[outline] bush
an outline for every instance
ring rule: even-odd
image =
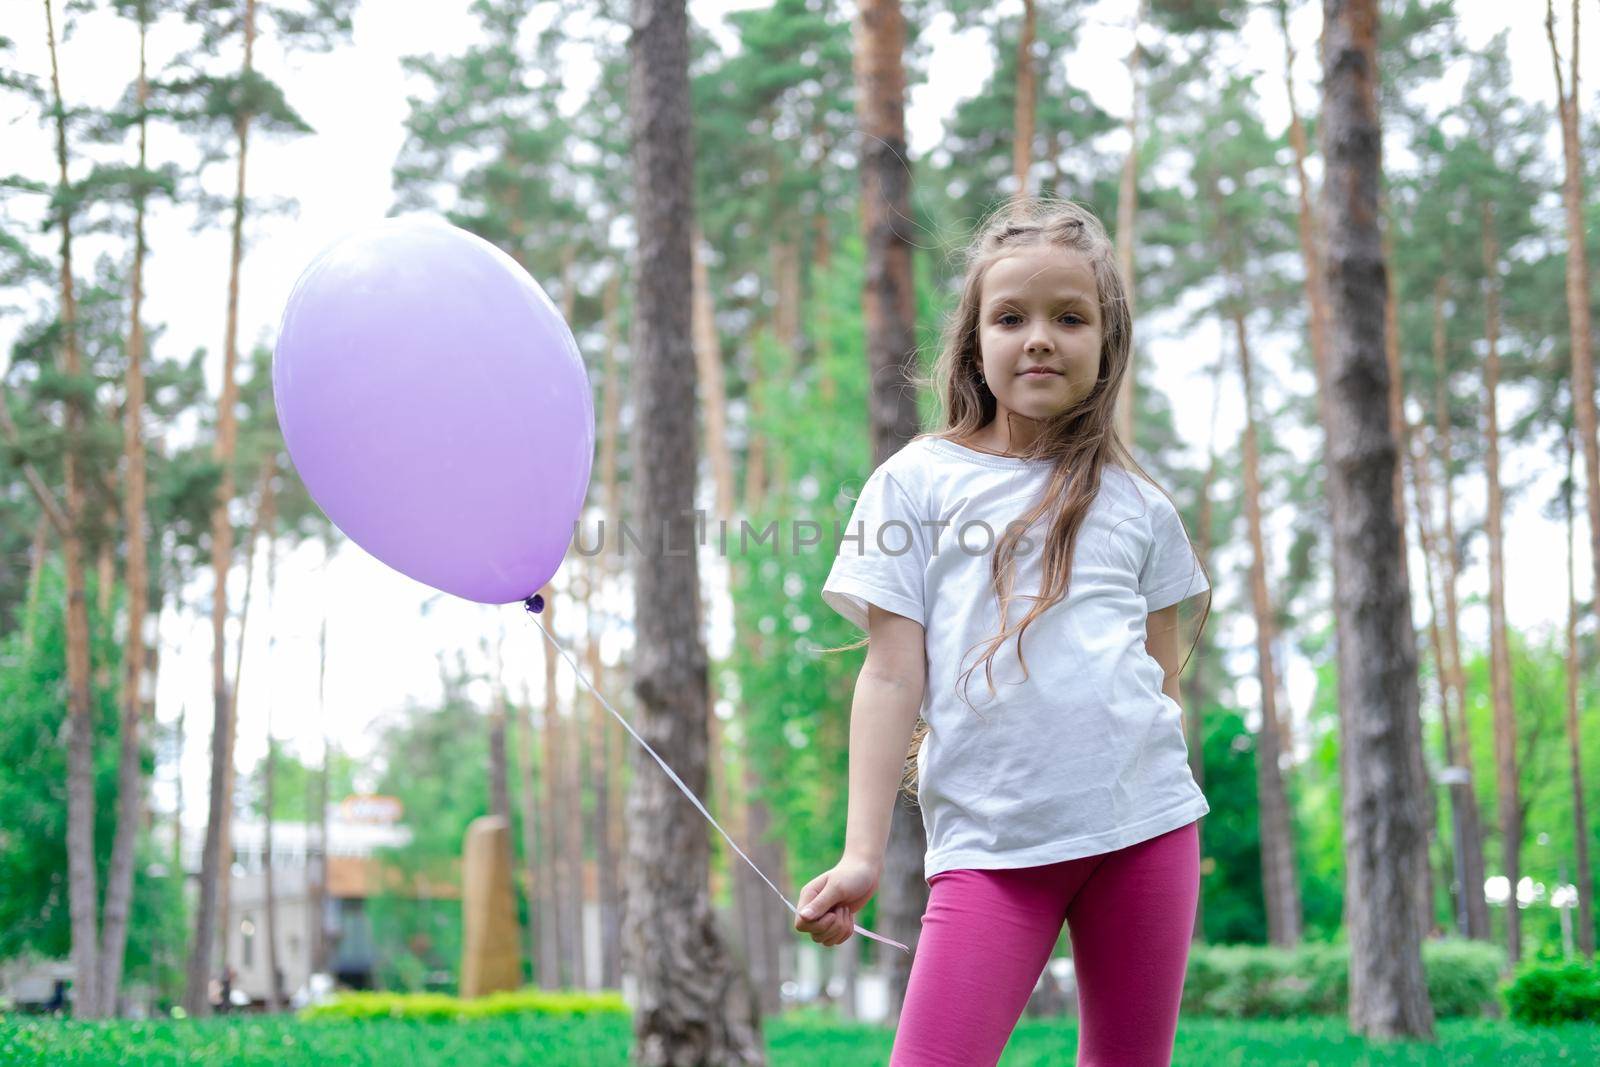
[[[1258,945],[1195,945],[1191,949],[1181,1008],[1185,1013],[1243,1019],[1345,1014],[1348,1000],[1348,946],[1344,944],[1306,943],[1291,951]],[[1496,1010],[1495,991],[1504,955],[1496,946],[1467,941],[1426,941],[1423,945],[1424,970],[1437,1018],[1479,1016]]]
[[[620,993],[612,991],[591,992],[581,991],[552,992],[532,989],[489,994],[481,998],[465,999],[441,993],[379,993],[357,992],[340,994],[328,1002],[306,1008],[299,1014],[303,1020],[348,1020],[401,1019],[432,1022],[457,1022],[528,1014],[559,1018],[569,1018],[629,1014]]]
[[[1570,962],[1565,964],[1532,964],[1522,968],[1503,991],[1511,1019],[1522,1024],[1546,1025],[1567,1022],[1600,1022],[1600,967],[1582,962]]]
[[[1484,942],[1461,939],[1424,941],[1423,958],[1426,979],[1435,1014],[1437,1018],[1470,1017],[1501,1014],[1496,994],[1506,963],[1505,949]]]

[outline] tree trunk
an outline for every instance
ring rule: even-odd
[[[547,903],[548,889],[541,862],[540,821],[543,812],[537,798],[538,778],[535,773],[535,728],[531,696],[525,680],[519,726],[519,758],[521,825],[526,900],[528,909],[529,958],[533,965],[535,985],[543,989],[557,989],[555,960],[551,948],[553,936],[553,920]]]
[[[1448,677],[1453,690],[1459,748],[1455,758],[1457,765],[1465,769],[1469,779],[1460,795],[1463,806],[1463,866],[1470,937],[1487,941],[1492,935],[1485,893],[1486,868],[1483,831],[1475,784],[1476,776],[1466,709],[1466,686],[1461,658],[1457,590],[1460,554],[1453,518],[1452,442],[1444,310],[1445,281],[1442,276],[1435,284],[1432,359],[1435,381],[1435,434],[1440,453],[1444,540],[1440,552],[1446,646],[1448,657]],[[1428,461],[1426,452],[1419,461],[1424,495],[1429,491],[1427,479]]]
[[[621,738],[622,744],[617,744],[619,728],[609,716],[598,717],[602,772],[595,780],[597,811],[597,854],[600,858],[599,887],[601,916],[602,986],[608,989],[620,988],[622,971],[621,938],[622,905],[618,863],[624,836],[619,831],[624,806],[620,801],[624,777],[618,756],[629,739]],[[600,450],[604,512],[614,528],[622,517],[617,465],[622,386],[617,352],[620,291],[620,269],[609,277],[603,300],[606,339],[604,395],[602,405],[603,418]],[[601,557],[602,590],[615,573],[616,556],[608,552]],[[596,679],[604,678],[603,661],[598,641],[595,649]],[[609,627],[609,615],[602,617],[602,635]]]
[[[1307,135],[1299,112],[1294,90],[1293,69],[1296,55],[1288,27],[1288,5],[1278,6],[1280,28],[1285,50],[1285,86],[1290,115],[1289,139],[1293,150],[1297,190],[1297,229],[1303,267],[1303,285],[1310,318],[1309,338],[1315,376],[1319,421],[1325,432],[1329,422],[1327,407],[1327,295],[1322,263],[1322,235],[1312,203],[1310,184],[1305,165],[1309,152]],[[1287,721],[1280,723],[1283,751],[1292,757],[1293,747]]]
[[[315,801],[308,810],[308,821],[315,821],[317,852],[315,863],[308,843],[306,859],[310,901],[310,923],[308,947],[311,963],[311,973],[325,973],[327,961],[326,912],[328,868],[327,859],[328,824],[327,815],[330,767],[328,737],[323,733],[320,772],[315,776],[316,784]],[[319,627],[318,710],[318,721],[325,723],[327,718],[325,694],[328,618],[325,606]],[[324,541],[324,581],[328,563],[331,558],[331,547]]]
[[[1401,536],[1402,549],[1399,562],[1400,583],[1409,606],[1413,599],[1410,580],[1405,532],[1407,524],[1404,489],[1404,461],[1407,445],[1404,405],[1405,386],[1402,367],[1397,295],[1394,272],[1386,274],[1386,298],[1384,324],[1385,355],[1391,383],[1389,398],[1390,429],[1399,448],[1393,487],[1394,509]],[[1412,725],[1416,740],[1411,748],[1416,764],[1414,771],[1423,787],[1419,796],[1425,839],[1422,865],[1414,884],[1418,895],[1420,932],[1425,939],[1435,932],[1434,886],[1429,856],[1436,837],[1437,803],[1434,783],[1423,756],[1423,731],[1419,698],[1416,721]],[[1382,248],[1385,263],[1393,262],[1391,229],[1387,224],[1383,231]],[[1388,220],[1387,205],[1380,208],[1380,216]],[[1380,205],[1385,202],[1380,189]]]
[[[176,767],[172,854],[174,871],[181,881],[187,882],[187,873],[184,868],[183,851],[183,824],[184,802],[182,763],[182,755],[185,743],[186,711],[186,703],[181,703],[175,730]]]
[[[1558,111],[1561,124],[1564,165],[1563,197],[1568,245],[1565,281],[1569,320],[1570,372],[1575,421],[1584,456],[1591,554],[1595,574],[1600,575],[1600,448],[1598,444],[1589,281],[1584,195],[1584,155],[1581,141],[1578,82],[1580,66],[1579,1],[1572,0],[1569,76],[1563,77],[1554,26],[1553,0],[1547,0],[1546,28],[1558,93]]]
[[[1023,15],[1016,57],[1016,86],[1013,127],[1013,174],[1015,191],[1022,196],[1032,192],[1029,179],[1033,163],[1033,143],[1035,128],[1037,80],[1033,46],[1036,39],[1036,16],[1034,0],[1023,0]]]
[[[745,886],[749,903],[745,926],[751,950],[751,969],[765,1016],[782,1012],[782,983],[793,971],[795,945],[790,913],[769,895],[768,888],[746,869]],[[768,840],[771,824],[770,812],[759,796],[760,784],[747,751],[740,758],[743,786],[747,804],[747,852],[780,885],[789,885],[786,845],[780,840]],[[767,462],[764,435],[755,430],[747,455],[745,483],[741,519],[755,514],[764,506],[767,481],[764,469]],[[756,662],[765,655],[765,640],[739,600],[734,600],[734,632],[747,648],[746,655]],[[762,425],[763,411],[760,390],[752,392],[751,426]],[[749,580],[749,561],[739,561],[747,571],[736,583],[742,588]],[[822,393],[829,396],[828,379],[824,377]],[[827,355],[820,356],[820,366],[827,367]]]
[[[576,688],[568,723],[562,725],[560,736],[564,746],[558,761],[563,777],[563,795],[568,806],[563,839],[565,847],[564,862],[567,870],[566,923],[570,929],[571,967],[574,988],[589,987],[584,918],[589,885],[584,846],[584,780],[586,768],[584,749],[584,707],[594,700]],[[569,247],[563,257],[562,310],[567,321],[572,321],[576,308],[575,249]],[[576,606],[587,599],[580,581],[569,581],[568,588]],[[591,715],[599,710],[598,705],[591,705]]]
[[[286,1003],[282,969],[279,961],[277,927],[277,905],[273,866],[273,806],[275,799],[276,748],[272,736],[271,712],[269,707],[267,722],[268,746],[264,768],[264,828],[263,869],[265,900],[265,926],[267,957],[269,971],[268,1010],[281,1013]]]
[[[62,534],[65,577],[68,759],[67,764],[68,821],[67,839],[71,952],[74,974],[74,1016],[95,1019],[106,1013],[100,986],[98,896],[94,838],[94,729],[83,542],[78,526],[84,511],[84,494],[79,452],[85,416],[80,399],[66,400],[66,444],[64,462],[66,524]],[[75,383],[83,368],[77,331],[77,306],[71,256],[71,229],[65,112],[60,86],[53,16],[49,0],[45,0],[58,166],[61,325],[63,334],[64,374]]]
[[[268,520],[267,567],[267,606],[268,645],[266,669],[268,692],[265,724],[267,749],[264,765],[264,815],[263,871],[264,887],[266,952],[269,972],[268,1007],[272,1012],[282,1012],[286,1003],[282,970],[278,953],[277,912],[273,864],[273,834],[275,793],[276,747],[273,731],[273,658],[276,642],[276,629],[273,618],[276,578],[276,546],[275,497],[269,484],[262,506],[272,517]]]
[[[588,830],[594,849],[596,907],[600,944],[598,973],[588,975],[592,984],[605,989],[616,989],[620,983],[620,973],[609,968],[608,941],[615,940],[611,926],[615,921],[613,889],[615,857],[610,832],[607,726],[610,716],[603,708],[594,707],[587,726],[587,769],[594,802],[588,820]],[[586,566],[587,578],[584,608],[585,628],[584,653],[588,675],[597,692],[605,692],[607,688],[600,644],[600,632],[595,623],[604,605],[604,562],[599,559],[589,559]],[[613,886],[607,887],[608,878],[613,880]]]
[[[1185,738],[1190,769],[1196,783],[1203,791],[1205,778],[1204,739],[1204,707],[1208,697],[1202,673],[1206,658],[1203,654],[1196,656],[1184,705]],[[1215,387],[1215,378],[1220,375],[1222,362],[1219,358],[1214,375],[1212,433],[1208,448],[1208,466],[1200,491],[1198,534],[1199,543],[1197,547],[1200,560],[1210,559],[1212,551],[1212,488],[1215,483],[1218,465],[1215,431],[1221,391]],[[1204,942],[1204,892],[1196,900],[1196,913],[1192,941]],[[1205,816],[1197,824],[1197,834],[1204,874]],[[1191,644],[1199,637],[1200,620],[1197,615],[1193,622],[1194,631],[1189,634]]]
[[[547,647],[545,661],[545,685],[541,752],[545,794],[542,859],[544,863],[546,894],[543,902],[551,930],[551,944],[554,950],[554,989],[575,988],[573,936],[568,899],[572,889],[572,877],[566,866],[565,840],[570,832],[569,799],[562,762],[565,747],[556,686],[557,654]],[[556,625],[556,600],[554,584],[548,584],[543,591],[545,600],[544,625],[554,634]]]
[[[782,1009],[783,956],[791,933],[788,914],[757,874],[730,853],[729,859],[745,959],[764,1014],[778,1014]],[[749,517],[763,490],[761,477],[747,474],[745,500],[742,515],[736,493],[733,458],[720,409],[726,406],[720,354],[714,332],[697,327],[707,342],[696,347],[707,409],[706,436],[714,478],[717,513],[731,522]],[[737,754],[733,758],[714,761],[722,781],[723,808],[735,817],[733,832],[752,861],[779,884],[785,884],[786,872],[782,844],[765,840],[771,825],[770,813],[757,796],[759,786],[747,759]],[[792,238],[775,241],[772,248],[772,283],[778,297],[770,320],[774,338],[792,355],[803,343],[800,309],[802,280],[800,249]],[[753,620],[748,619],[734,602],[734,631],[745,644],[759,643]],[[759,436],[752,442],[747,469],[763,462]],[[720,748],[720,725],[713,716],[713,738]],[[735,780],[742,790],[742,804],[733,800]],[[709,323],[711,306],[707,297],[702,314]],[[743,707],[735,709],[742,721],[749,717]]]
[[[492,814],[503,819],[508,828],[513,825],[510,808],[509,790],[507,704],[504,691],[503,662],[504,631],[498,635],[495,651],[495,668],[488,725],[489,770]],[[515,852],[508,833],[505,837],[508,851]],[[516,869],[513,863],[508,866],[509,871]]]
[[[700,627],[699,576],[693,513],[697,461],[692,313],[693,145],[688,76],[688,19],[683,0],[635,0],[630,45],[630,111],[638,240],[633,389],[636,516],[652,548],[634,561],[636,641],[634,659],[637,731],[698,797],[707,785],[708,662]],[[636,1064],[764,1064],[760,1014],[746,975],[732,965],[713,916],[708,891],[709,834],[704,821],[670,780],[633,748],[636,769],[628,799],[628,885],[623,934],[625,969],[632,984]]]
[[[700,385],[704,448],[713,474],[715,509],[713,521],[733,521],[735,494],[733,460],[727,437],[723,357],[717,331],[708,270],[701,250],[706,241],[697,221],[691,239],[694,354]],[[720,894],[721,877],[726,871],[743,961],[764,1001],[765,997],[764,939],[757,916],[765,916],[764,904],[751,882],[751,873],[733,850],[719,845],[713,866],[711,888],[713,902]],[[713,691],[708,708],[708,781],[715,809],[729,834],[753,857],[748,811],[735,801],[733,763],[724,743],[725,727],[716,712],[717,698]],[[774,315],[797,319],[798,310],[791,305],[784,287],[785,265],[798,254],[786,240],[778,239],[771,244],[778,296]]]
[[[563,727],[563,740],[567,746],[562,758],[569,807],[565,838],[567,850],[566,862],[570,883],[568,920],[571,930],[572,963],[574,988],[590,988],[585,918],[590,880],[586,866],[584,839],[584,782],[586,766],[583,741],[585,729],[582,709],[588,704],[590,716],[594,713],[592,695],[586,698],[576,692],[569,721]]]
[[[1256,758],[1262,876],[1270,943],[1290,949],[1299,943],[1302,933],[1300,898],[1293,837],[1293,824],[1280,763],[1277,707],[1278,681],[1273,659],[1274,615],[1267,581],[1254,394],[1247,332],[1243,310],[1244,293],[1239,292],[1232,315],[1236,335],[1245,407],[1243,446],[1244,486],[1248,534],[1252,548],[1250,574],[1252,603],[1255,616],[1262,719],[1257,735]]]
[[[1289,136],[1294,155],[1294,165],[1297,183],[1297,226],[1304,270],[1304,289],[1311,322],[1310,343],[1318,388],[1318,403],[1325,422],[1328,330],[1327,292],[1322,263],[1322,235],[1312,203],[1306,162],[1309,152],[1307,135],[1297,105],[1292,71],[1295,55],[1288,27],[1288,4],[1279,7],[1281,31],[1285,49],[1285,85],[1290,114]]]
[[[211,548],[216,581],[212,608],[214,708],[208,826],[202,860],[199,893],[184,1002],[185,1010],[193,1017],[211,1013],[207,990],[223,880],[228,877],[226,856],[231,852],[228,834],[232,800],[228,792],[234,740],[232,698],[226,676],[227,579],[233,551],[233,531],[228,509],[234,494],[233,466],[237,429],[237,329],[247,153],[250,116],[241,112],[234,121],[239,148],[235,191],[224,356],[215,457],[222,470],[211,522]],[[253,72],[256,0],[244,0],[244,75],[247,80]]]
[[[141,424],[146,400],[143,367],[145,340],[142,321],[145,197],[142,191],[135,193],[134,249],[131,284],[131,313],[124,400],[124,522],[126,529],[126,571],[127,627],[124,650],[119,741],[117,826],[108,870],[100,960],[99,984],[106,1012],[117,1014],[132,894],[135,854],[143,819],[145,784],[141,758],[146,674],[144,632],[149,583],[146,529],[146,454]],[[147,166],[146,17],[142,3],[139,9],[139,70],[136,99],[139,110],[139,172]]]
[[[862,224],[866,255],[863,307],[871,388],[869,392],[869,427],[874,468],[894,454],[919,431],[920,420],[912,378],[917,369],[912,254],[914,241],[909,200],[910,164],[906,151],[904,54],[906,31],[899,0],[863,0],[855,26],[856,90],[863,136],[860,143]],[[919,810],[897,792],[878,896],[881,934],[915,948],[927,899],[925,870],[926,837]],[[897,1020],[909,976],[911,956],[898,952],[885,955],[890,971],[891,1024]]]
[[[1507,920],[1508,964],[1514,967],[1521,959],[1521,925],[1516,893],[1520,875],[1522,825],[1517,772],[1517,731],[1511,690],[1512,682],[1505,607],[1503,517],[1504,505],[1500,474],[1497,396],[1500,372],[1499,341],[1499,254],[1491,203],[1482,204],[1487,356],[1484,388],[1487,450],[1485,462],[1488,496],[1486,521],[1489,542],[1491,679],[1499,808],[1503,863],[1512,894],[1506,908]]]
[[[1432,1037],[1433,1014],[1421,963],[1417,900],[1411,884],[1426,856],[1414,751],[1417,692],[1415,637],[1398,567],[1402,546],[1393,503],[1395,443],[1389,422],[1388,373],[1382,332],[1386,285],[1378,218],[1381,140],[1376,96],[1377,0],[1324,0],[1322,133],[1326,166],[1323,218],[1328,222],[1330,500],[1337,569],[1336,603],[1339,691],[1343,723],[1340,757],[1350,965],[1349,1018],[1352,1031],[1373,1037]]]
[[[1434,592],[1434,559],[1439,559],[1441,580],[1447,570],[1432,522],[1426,448],[1415,450],[1407,438],[1404,453],[1412,472],[1418,530],[1425,566],[1425,581],[1430,613],[1430,639],[1438,675],[1446,764],[1465,772],[1471,754],[1461,755],[1469,743],[1464,731],[1465,717],[1460,708],[1460,697],[1453,683],[1447,642],[1448,630]],[[1452,781],[1449,786],[1455,835],[1454,842],[1459,876],[1457,917],[1460,936],[1485,940],[1489,937],[1487,908],[1482,889],[1484,881],[1480,830],[1475,796],[1469,773],[1466,781]]]
[[[1136,290],[1133,256],[1136,237],[1138,156],[1138,128],[1142,89],[1140,74],[1142,54],[1137,38],[1146,18],[1148,0],[1139,0],[1133,26],[1134,44],[1130,47],[1127,64],[1131,88],[1131,100],[1126,126],[1129,142],[1120,177],[1116,239],[1120,272],[1123,277],[1130,316],[1134,314]],[[1136,375],[1130,365],[1117,398],[1115,414],[1116,432],[1121,440],[1131,446],[1134,436],[1132,415]],[[1130,358],[1138,357],[1130,352]]]
[[[239,630],[235,651],[230,704],[230,735],[237,740],[237,698],[242,677],[246,639],[254,586],[254,557],[257,544],[274,519],[274,500],[270,485],[276,472],[276,457],[269,457],[262,464],[255,496],[257,501],[251,526],[247,536],[244,566],[245,583],[238,616]],[[235,857],[231,829],[236,792],[236,766],[231,754],[225,766],[224,795],[229,799],[225,810],[223,872],[218,889],[218,928],[223,935],[219,950],[221,971],[226,974],[230,969],[231,939],[226,936],[231,920],[231,871]]]
[[[1575,588],[1575,552],[1573,544],[1574,522],[1572,500],[1575,443],[1570,432],[1565,435],[1567,447],[1567,477],[1563,487],[1567,527],[1568,567],[1567,676],[1567,730],[1571,779],[1576,857],[1578,902],[1578,947],[1583,956],[1592,962],[1595,954],[1592,893],[1593,887],[1589,856],[1588,824],[1585,808],[1581,755],[1579,707],[1579,674],[1581,667],[1577,638],[1578,605]]]

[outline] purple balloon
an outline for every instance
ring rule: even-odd
[[[481,603],[510,603],[532,596],[557,572],[572,538],[589,482],[594,445],[593,405],[588,379],[574,336],[544,290],[510,256],[484,240],[434,218],[387,219],[345,236],[320,253],[301,275],[287,303],[273,359],[274,393],[281,429],[292,460],[313,499],[345,534],[384,563],[439,590]]]

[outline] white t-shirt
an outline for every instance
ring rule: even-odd
[[[1113,851],[1189,824],[1210,810],[1190,771],[1179,705],[1162,692],[1163,669],[1145,648],[1147,613],[1195,596],[1209,588],[1177,513],[1161,490],[1118,467],[1109,466],[1078,535],[1068,596],[1035,619],[1024,636],[1025,681],[1014,634],[994,654],[992,697],[981,665],[968,676],[964,702],[956,683],[999,629],[999,611],[989,572],[994,544],[1029,510],[1046,483],[1050,462],[983,453],[930,434],[912,440],[870,474],[839,537],[837,554],[821,593],[825,602],[865,631],[868,601],[924,625],[929,674],[920,713],[930,726],[917,757],[919,799],[927,840],[925,878],[953,868],[1002,869],[1041,865]],[[1039,591],[1047,515],[1019,542],[1009,624],[1022,620]]]

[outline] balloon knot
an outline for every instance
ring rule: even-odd
[[[527,611],[533,614],[537,614],[543,611],[545,604],[543,597],[538,594],[534,594],[524,600],[524,605]]]

